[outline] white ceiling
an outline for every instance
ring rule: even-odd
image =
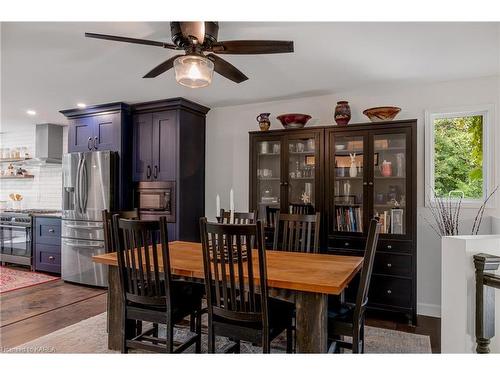
[[[171,42],[169,23],[54,23],[3,23],[1,33],[1,84],[2,124],[9,126],[38,122],[63,122],[64,118],[57,112],[62,109],[75,108],[77,101],[91,104],[117,101],[136,102],[182,96],[208,106],[213,107],[332,93],[342,90],[383,83],[391,84],[440,81],[478,77],[498,74],[499,64],[498,24],[492,23],[282,23],[220,22],[219,40],[242,39],[263,39],[294,40],[296,51],[292,54],[269,55],[223,56],[251,79],[238,85],[218,75],[209,87],[201,89],[188,89],[176,84],[172,70],[154,79],[140,78],[149,70],[176,52],[160,48],[84,38],[84,32],[106,33]],[[29,108],[38,111],[36,118],[28,117],[25,112]]]

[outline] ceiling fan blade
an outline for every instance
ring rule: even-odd
[[[211,51],[220,54],[261,54],[284,53],[294,52],[293,41],[283,41],[261,40],[242,40],[236,41],[221,41],[213,44]]]
[[[122,42],[139,44],[155,46],[172,49],[180,49],[176,45],[156,41],[141,39],[133,38],[102,34],[90,33],[85,33],[85,37],[100,39],[115,41]]]
[[[189,37],[194,37],[197,39],[197,43],[201,45],[204,41],[205,35],[205,22],[179,22],[182,33],[185,38],[190,39],[192,39]]]
[[[175,59],[184,55],[176,55],[172,57],[163,62],[157,66],[145,75],[143,78],[154,78],[172,68]]]
[[[240,83],[248,79],[248,77],[230,63],[214,54],[208,54],[206,57],[211,60],[214,64],[214,70],[221,75],[237,83]]]

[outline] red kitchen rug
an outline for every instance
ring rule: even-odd
[[[0,267],[0,293],[11,291],[52,281],[60,279],[58,277],[52,276],[40,273],[21,270],[19,269],[1,266]]]

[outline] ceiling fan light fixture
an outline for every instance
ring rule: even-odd
[[[214,65],[212,61],[205,57],[200,55],[184,55],[186,56],[181,56],[174,60],[174,65],[175,77],[177,82],[182,85],[191,88],[200,88],[208,86],[211,83],[214,70]]]

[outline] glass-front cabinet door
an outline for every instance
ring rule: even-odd
[[[263,138],[255,141],[253,154],[255,170],[253,170],[255,182],[255,190],[253,193],[253,198],[259,215],[259,219],[266,220],[266,210],[269,211],[268,207],[272,209],[279,209],[281,204],[282,198],[282,138]]]
[[[301,133],[286,137],[286,155],[287,179],[285,179],[286,203],[288,204],[283,209],[290,213],[307,214],[313,214],[316,210],[320,193],[317,191],[319,184],[319,163],[320,133],[308,133]]]
[[[409,154],[409,133],[403,130],[397,132],[380,134],[375,133],[371,136],[372,144],[374,169],[373,167],[373,198],[372,216],[380,218],[381,229],[380,234],[402,235],[406,235],[408,231],[408,206],[407,202],[410,174],[411,168]]]
[[[366,199],[365,192],[366,182],[367,144],[367,137],[366,133],[357,132],[357,135],[339,134],[330,133],[329,161],[330,169],[330,181],[334,182],[326,188],[332,190],[327,193],[331,200],[330,205],[332,214],[329,221],[329,228],[328,232],[357,233],[362,234],[365,229],[366,222],[365,215],[365,203]]]

